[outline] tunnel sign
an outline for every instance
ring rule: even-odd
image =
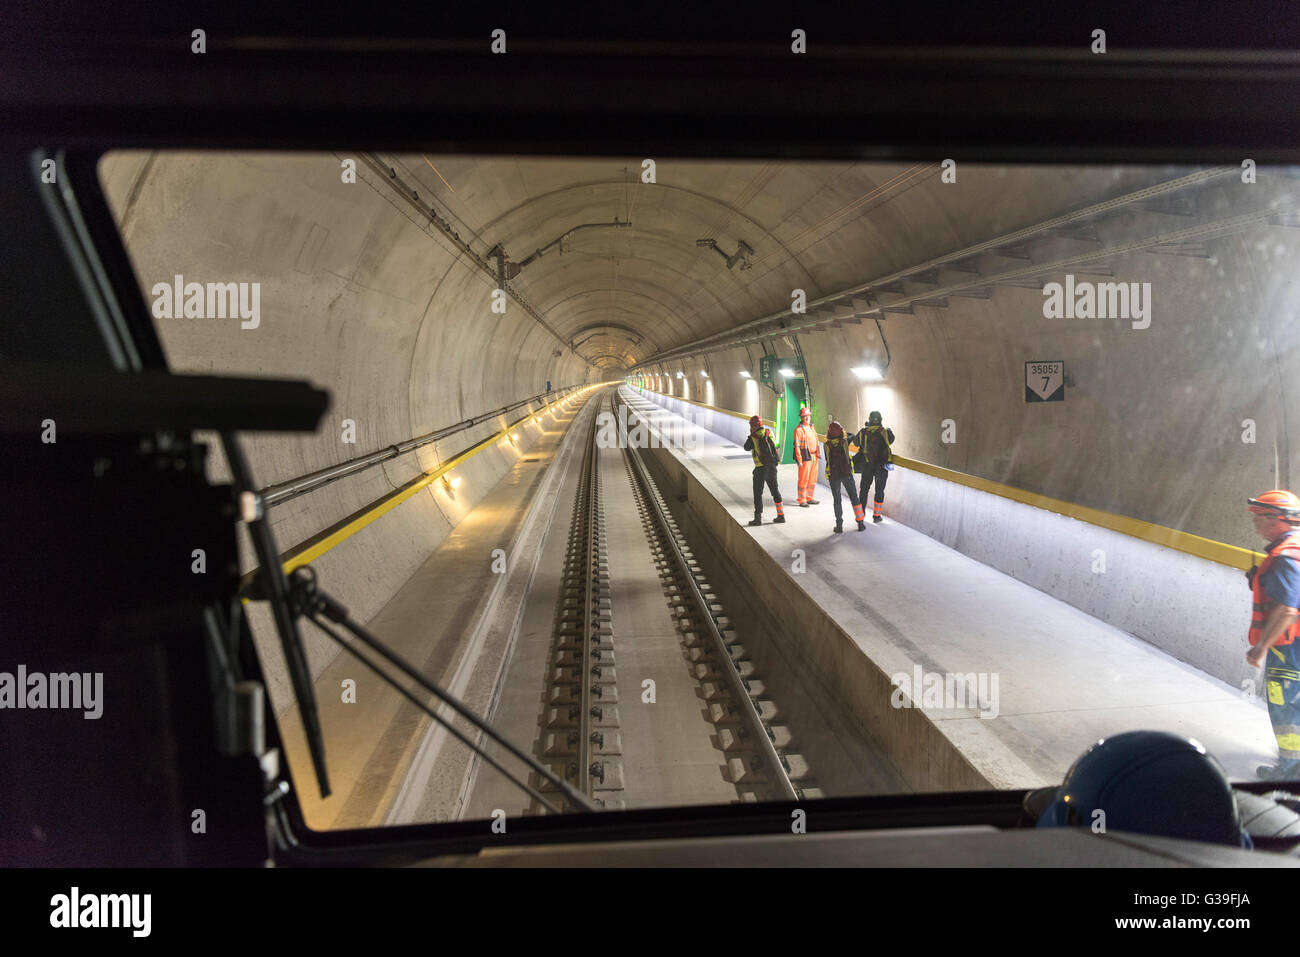
[[[760,382],[767,385],[774,385],[774,372],[776,360],[775,355],[765,354],[760,357],[759,368],[760,369],[759,378]]]
[[[1031,361],[1025,363],[1026,383],[1025,402],[1064,401],[1064,361]]]

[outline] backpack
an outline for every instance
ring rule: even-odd
[[[847,450],[848,446],[848,436],[835,439],[827,439],[825,446],[825,474],[829,480],[833,474],[838,475],[853,471]]]
[[[854,458],[854,472],[864,472],[869,465],[876,466],[888,464],[893,456],[890,447],[895,439],[892,429],[884,428],[873,430],[864,427],[858,434],[858,444],[861,450]]]

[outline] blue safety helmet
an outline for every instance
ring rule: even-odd
[[[1161,731],[1133,731],[1101,739],[1074,762],[1048,808],[1038,817],[1037,826],[1092,826],[1095,820],[1103,820],[1106,831],[1122,831],[1252,848],[1252,842],[1242,826],[1236,798],[1221,764],[1196,740]],[[1104,820],[1095,814],[1104,811]]]

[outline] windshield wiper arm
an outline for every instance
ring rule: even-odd
[[[480,745],[453,726],[452,722],[421,701],[336,632],[328,623],[337,623],[425,690],[432,694],[552,785],[580,810],[597,810],[596,804],[532,756],[517,747],[455,697],[430,680],[381,642],[364,627],[350,618],[346,608],[318,588],[314,570],[305,565],[294,570],[289,579],[289,602],[294,614],[303,614],[319,628],[427,714],[514,784],[529,794],[552,812],[560,811],[535,788],[511,774]]]

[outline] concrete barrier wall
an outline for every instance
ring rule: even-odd
[[[678,398],[648,391],[633,389],[647,399],[705,429],[743,446],[749,434],[749,428],[746,420],[733,413],[710,409]]]
[[[1245,663],[1246,635],[1251,614],[1251,595],[1242,571],[1131,536],[901,467],[894,470],[886,491],[886,514],[954,549],[1076,607],[1235,687],[1261,687],[1260,672]]]
[[[902,467],[894,469],[886,489],[886,515],[950,547],[1096,617],[1233,686],[1263,691],[1259,671],[1245,664],[1246,635],[1251,613],[1250,591],[1240,570],[1125,534]],[[642,396],[708,430],[743,445],[749,426],[739,417],[647,391]]]

